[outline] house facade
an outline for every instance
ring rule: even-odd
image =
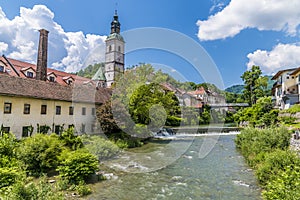
[[[272,94],[274,98],[275,108],[282,109],[287,109],[292,105],[299,103],[299,99],[300,89],[299,85],[300,81],[300,68],[290,68],[292,69],[287,69],[278,71],[271,79],[277,81],[273,84],[272,93]]]

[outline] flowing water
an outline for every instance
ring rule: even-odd
[[[151,142],[141,148],[134,149],[129,152],[125,152],[118,158],[112,161],[107,162],[106,165],[112,167],[116,172],[110,179],[94,185],[95,192],[87,199],[104,200],[152,200],[166,199],[170,200],[209,199],[235,200],[260,199],[260,191],[252,171],[247,166],[242,156],[236,151],[234,141],[235,135],[233,135],[215,137],[215,142],[211,151],[205,156],[200,156],[199,151],[208,140],[210,136],[200,137],[185,137],[170,141],[165,141]]]

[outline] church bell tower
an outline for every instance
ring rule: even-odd
[[[121,25],[118,19],[117,11],[116,10],[113,19],[111,23],[111,31],[105,42],[106,42],[105,66],[105,75],[107,87],[111,87],[111,86],[114,82],[118,76],[124,73],[124,54],[125,42],[123,38],[120,34],[120,25]]]

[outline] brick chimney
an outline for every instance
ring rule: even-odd
[[[36,79],[46,81],[47,77],[47,58],[48,40],[48,33],[50,32],[44,29],[42,29],[38,31],[40,32],[38,51],[37,63],[36,74]]]

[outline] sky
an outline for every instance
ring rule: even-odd
[[[105,40],[110,31],[110,25],[116,8],[117,9],[122,31],[126,42],[126,48],[131,51],[126,51],[125,66],[129,67],[141,63],[149,63],[173,75],[177,79],[199,83],[211,79],[206,76],[221,77],[224,87],[243,83],[240,76],[253,65],[257,65],[261,67],[263,74],[271,75],[282,69],[300,67],[300,0],[200,0],[179,1],[169,0],[128,0],[124,1],[90,0],[85,1],[73,0],[45,0],[41,1],[0,0],[0,55],[4,54],[8,57],[32,63],[36,63],[37,58],[38,30],[42,28],[49,30],[49,40],[48,67],[69,72],[75,72],[95,62],[105,62]]]

